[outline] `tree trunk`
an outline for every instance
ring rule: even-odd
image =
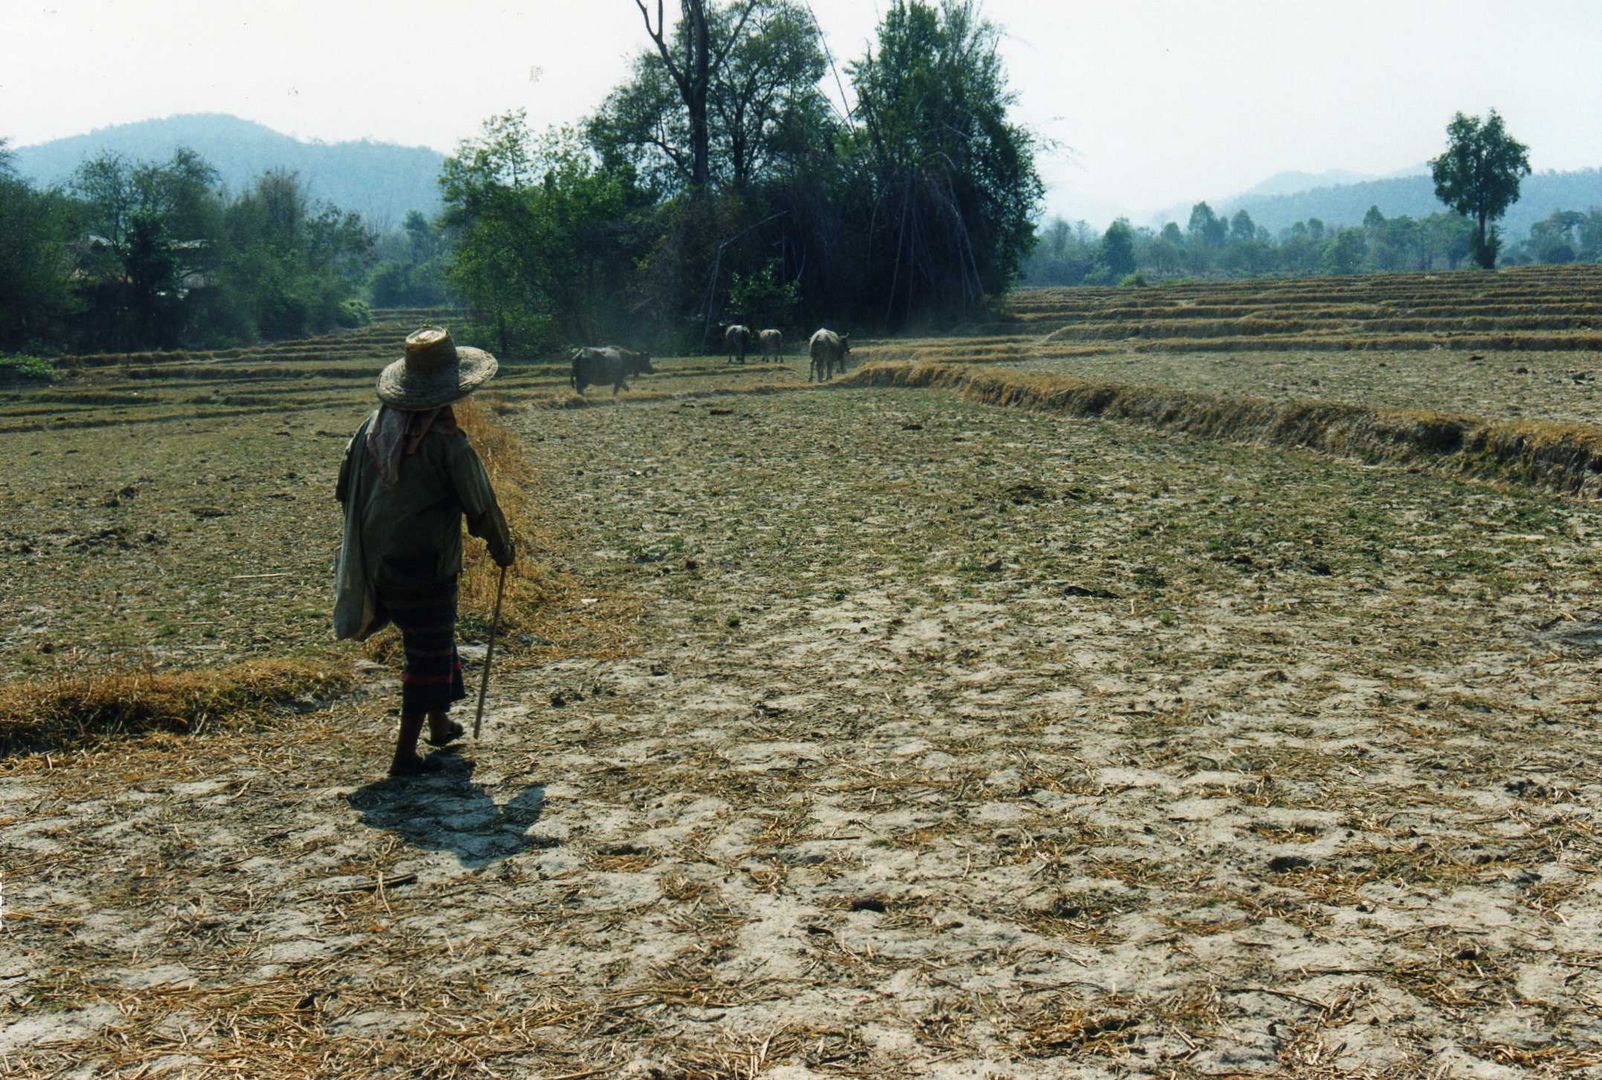
[[[692,149],[692,187],[704,190],[710,183],[709,127],[707,113],[707,86],[703,83],[686,99],[690,116]]]
[[[710,185],[710,138],[707,112],[712,63],[710,34],[711,28],[705,0],[681,0],[689,33],[686,77],[681,88],[690,124],[691,138],[691,186],[698,191]]]

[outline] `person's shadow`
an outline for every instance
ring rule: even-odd
[[[445,767],[436,773],[404,778],[388,778],[370,784],[348,795],[346,800],[360,813],[363,824],[392,831],[415,848],[453,852],[464,867],[477,868],[499,861],[527,848],[541,845],[540,839],[527,836],[528,829],[540,817],[544,801],[544,784],[532,784],[503,804],[497,804],[483,786],[473,781],[474,762],[459,757],[450,749],[435,754],[445,760]]]

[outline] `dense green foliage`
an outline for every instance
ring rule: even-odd
[[[1033,163],[1033,139],[1006,119],[1009,95],[997,50],[998,29],[978,18],[971,3],[946,3],[939,11],[919,3],[893,3],[881,23],[877,48],[850,69],[864,122],[850,133],[870,183],[873,212],[867,225],[870,282],[890,281],[885,322],[900,310],[903,323],[915,320],[920,311],[969,313],[1010,285],[1034,237],[1032,219],[1044,190]]]
[[[75,228],[74,206],[57,192],[38,192],[12,172],[4,141],[0,139],[0,353],[58,339],[76,305],[69,284],[70,256],[69,247]]]
[[[1011,98],[997,52],[998,32],[967,2],[898,0],[888,6],[873,46],[845,69],[856,103],[843,115],[819,88],[832,69],[810,9],[799,0],[680,1],[679,18],[667,27],[646,18],[650,46],[639,53],[626,80],[578,130],[531,134],[519,114],[493,118],[445,166],[446,230],[455,252],[449,280],[504,351],[536,350],[579,339],[709,347],[726,321],[798,329],[817,326],[938,324],[968,317],[1011,284],[1030,245],[1041,191],[1030,135],[1007,120]]]
[[[378,236],[374,249],[377,265],[372,278],[371,301],[378,307],[436,307],[448,302],[446,275],[449,264],[449,252],[440,221],[431,221],[417,210],[406,214],[402,230]]]
[[[1592,208],[1589,212],[1557,211],[1533,226],[1527,239],[1512,249],[1510,261],[1561,264],[1574,262],[1595,263],[1602,262],[1602,208]]]
[[[373,256],[373,239],[357,214],[312,204],[301,181],[290,173],[268,172],[237,198],[227,199],[212,167],[193,151],[179,149],[166,163],[133,162],[110,153],[82,163],[66,189],[38,190],[0,168],[0,349],[125,350],[239,343],[264,337],[292,337],[362,322],[367,316],[362,297]]]
[[[0,354],[0,384],[10,381],[24,381],[47,382],[52,381],[56,374],[54,366],[48,359],[26,355],[14,355]]]
[[[628,288],[642,249],[631,225],[632,210],[647,201],[625,172],[603,168],[570,128],[532,136],[521,111],[490,119],[479,138],[465,142],[447,162],[441,180],[447,204],[445,222],[457,244],[448,276],[454,288],[471,301],[474,311],[503,353],[549,347],[561,341],[598,338],[627,328],[628,313],[615,302]]]
[[[1470,253],[1482,268],[1494,267],[1500,243],[1494,227],[1488,224],[1501,218],[1509,206],[1518,199],[1521,179],[1529,174],[1528,148],[1507,134],[1501,115],[1492,109],[1485,121],[1458,112],[1447,128],[1448,146],[1444,153],[1430,162],[1437,197],[1456,212],[1472,219],[1475,224]]]
[[[311,205],[299,180],[289,173],[271,172],[260,178],[254,188],[227,208],[221,256],[218,260],[218,283],[234,314],[236,330],[247,336],[292,337],[362,321],[348,303],[361,286],[372,263],[373,240],[359,217],[351,212]]]
[[[1120,218],[1111,225],[1102,236],[1093,267],[1088,277],[1089,282],[1100,284],[1109,284],[1123,281],[1135,272],[1138,264],[1135,252],[1135,234],[1127,219]]]

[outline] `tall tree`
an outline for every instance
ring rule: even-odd
[[[729,178],[735,187],[744,187],[777,161],[813,150],[813,136],[827,130],[826,105],[818,87],[827,65],[810,11],[789,0],[758,0],[746,9],[750,17],[744,33],[729,31],[733,44],[720,77],[714,79],[709,96],[716,132],[727,154]],[[721,19],[728,23],[738,9],[721,9]]]
[[[1424,268],[1429,268],[1438,260],[1444,261],[1449,269],[1454,269],[1470,254],[1472,231],[1472,225],[1460,215],[1441,212],[1435,212],[1420,222],[1420,240],[1423,250]]]
[[[1253,242],[1256,238],[1256,226],[1246,209],[1242,208],[1230,219],[1229,241],[1233,243],[1240,244]]]
[[[391,232],[378,238],[375,250],[381,260],[374,273],[371,283],[372,302],[377,306],[394,307],[434,307],[445,303],[446,246],[440,222],[430,220],[419,211],[414,210],[407,213],[401,230]]]
[[[730,45],[724,64],[711,75],[707,95],[708,183],[744,189],[784,161],[827,149],[832,141],[827,104],[817,86],[828,65],[809,11],[795,0],[756,0],[748,5],[712,7],[708,15],[713,40]],[[629,79],[614,90],[586,126],[590,142],[608,167],[631,164],[643,180],[666,194],[694,187],[694,132],[686,101],[660,55],[653,51],[637,56]],[[671,54],[689,53],[696,23],[682,18],[673,30]]]
[[[1366,242],[1362,231],[1353,227],[1336,230],[1324,246],[1322,257],[1322,268],[1326,273],[1338,275],[1351,275],[1358,271],[1367,252]]]
[[[917,315],[951,317],[974,310],[983,297],[1006,291],[1034,240],[1033,220],[1044,190],[1033,157],[1035,137],[1008,119],[1012,101],[998,49],[999,31],[967,0],[943,0],[938,8],[918,0],[892,0],[881,22],[875,47],[850,69],[862,124],[853,137],[853,153],[869,190],[871,211],[862,225],[867,234],[872,275],[889,286],[881,292],[885,322],[904,322]]]
[[[1584,245],[1584,229],[1588,217],[1580,212],[1559,210],[1532,226],[1526,246],[1537,261],[1545,263],[1561,264],[1574,262]]]
[[[1430,161],[1436,196],[1446,205],[1475,221],[1470,251],[1481,268],[1494,268],[1500,241],[1491,223],[1499,219],[1519,196],[1520,180],[1529,174],[1528,148],[1509,135],[1499,114],[1493,108],[1484,121],[1458,112],[1447,127],[1448,147],[1442,155]]]
[[[604,168],[572,129],[555,129],[538,138],[528,131],[523,113],[515,112],[487,121],[482,137],[465,141],[445,164],[442,183],[447,208],[444,222],[457,243],[450,279],[507,354],[549,348],[564,338],[595,340],[609,330],[630,330],[620,301],[640,253],[631,215],[637,196],[626,175]]]
[[[374,261],[374,239],[356,214],[313,203],[303,182],[293,172],[271,171],[258,178],[255,186],[230,205],[226,215],[228,243],[218,271],[234,309],[232,313],[247,333],[279,338],[330,329],[342,319],[342,303],[353,296]]]
[[[1205,247],[1219,247],[1223,245],[1228,233],[1228,223],[1217,215],[1206,202],[1202,201],[1193,206],[1188,221],[1188,233],[1193,243]]]
[[[668,25],[664,0],[657,0],[654,25],[646,0],[634,0],[644,20],[647,33],[655,45],[664,70],[677,90],[685,108],[689,138],[690,180],[692,187],[703,190],[711,181],[710,151],[709,102],[713,81],[721,72],[758,0],[739,0],[725,36],[714,33],[718,20],[708,0],[680,0],[681,17],[678,34]]]
[[[181,149],[165,164],[132,163],[116,154],[105,154],[84,163],[73,175],[72,187],[83,203],[88,240],[80,249],[79,263],[91,311],[90,335],[101,343],[124,347],[173,346],[183,334],[183,297],[188,284],[213,268],[222,218],[222,201],[217,189],[217,173],[193,151]]]
[[[1119,218],[1110,225],[1103,235],[1098,253],[1095,275],[1098,280],[1107,284],[1115,284],[1136,270],[1137,265],[1135,253],[1135,234],[1127,218]]]
[[[1579,229],[1580,246],[1578,252],[1580,258],[1585,261],[1602,262],[1602,209],[1592,208],[1586,216]]]
[[[1072,236],[1071,226],[1062,217],[1057,217],[1052,220],[1047,229],[1045,240],[1047,251],[1052,259],[1061,259],[1066,257]]]

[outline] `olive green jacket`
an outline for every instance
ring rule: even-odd
[[[462,570],[464,514],[470,533],[487,541],[491,555],[501,566],[511,563],[514,547],[487,474],[464,432],[429,431],[413,454],[402,460],[396,484],[385,485],[366,450],[366,434],[377,412],[372,414],[348,444],[335,495],[344,506],[345,526],[336,591],[335,626],[337,637],[363,639],[386,623],[376,603],[376,591],[389,589],[413,591],[453,583]]]

